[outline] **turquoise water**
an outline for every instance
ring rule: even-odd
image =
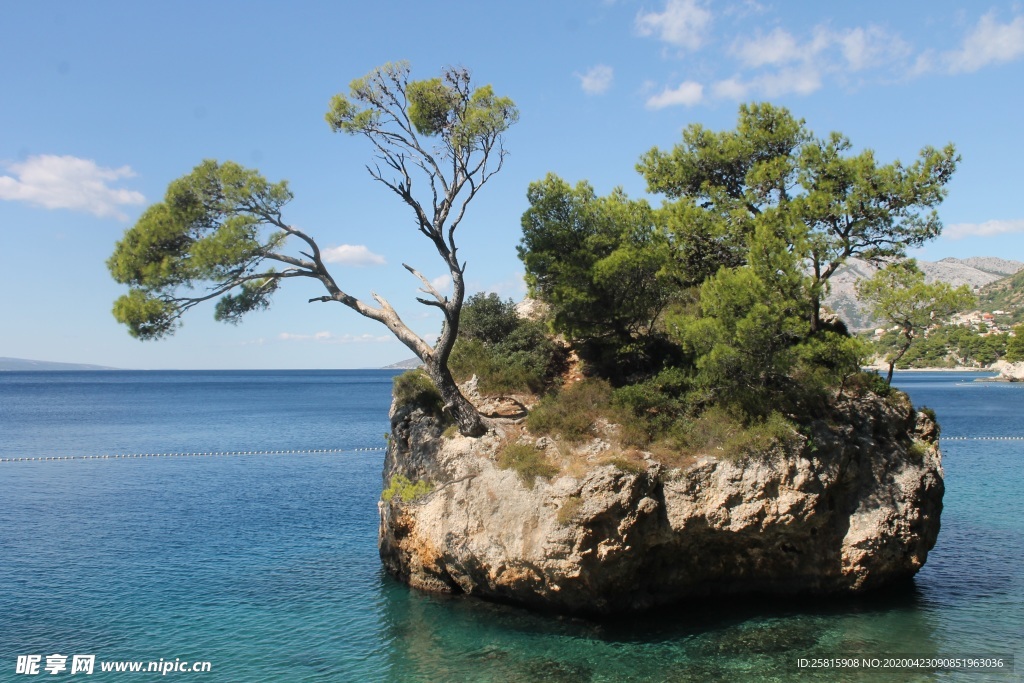
[[[92,654],[100,661],[210,661],[211,673],[168,673],[170,679],[220,681],[466,681],[1021,680],[1020,673],[813,671],[797,668],[798,657],[901,654],[924,656],[1015,655],[1020,661],[1024,618],[1023,441],[943,439],[947,494],[939,543],[913,584],[893,593],[829,604],[752,601],[681,606],[640,617],[599,622],[538,616],[515,608],[416,593],[383,575],[375,549],[382,452],[352,450],[382,446],[392,371],[327,372],[0,373],[0,458],[168,452],[346,449],[337,453],[0,462],[0,681],[41,680],[16,673],[17,655]],[[1024,436],[1024,386],[974,383],[975,374],[903,373],[895,379],[916,401],[936,409],[946,437]],[[160,674],[99,673],[90,676],[40,675],[47,680],[152,679]]]

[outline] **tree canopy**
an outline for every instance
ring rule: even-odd
[[[856,290],[859,298],[869,303],[869,313],[875,318],[889,325],[899,326],[901,342],[886,358],[888,365],[887,382],[891,382],[895,365],[910,347],[916,337],[932,325],[972,305],[975,299],[967,284],[957,288],[943,282],[926,283],[924,274],[917,266],[915,260],[910,259],[893,263],[878,271],[871,278],[857,283]]]
[[[473,87],[468,70],[447,67],[439,78],[411,81],[408,63],[387,64],[352,82],[347,95],[335,95],[325,116],[332,130],[365,137],[372,145],[377,161],[367,167],[372,178],[382,183],[411,209],[417,230],[428,238],[452,275],[453,295],[445,298],[415,267],[402,265],[422,283],[421,303],[441,310],[445,325],[433,346],[411,330],[385,299],[373,293],[374,307],[346,293],[326,266],[314,238],[285,221],[282,210],[293,197],[286,182],[270,183],[258,172],[231,162],[205,161],[188,174],[170,184],[163,201],[148,208],[117,244],[107,266],[115,280],[130,287],[115,303],[114,314],[139,339],[156,339],[175,333],[184,312],[207,300],[216,299],[215,318],[236,324],[247,312],[268,308],[273,293],[284,279],[302,277],[319,281],[327,293],[309,301],[338,302],[386,326],[421,359],[463,434],[483,433],[479,414],[458,390],[446,364],[456,339],[465,291],[465,264],[457,255],[456,231],[476,193],[501,169],[506,155],[502,135],[519,115],[511,99],[496,96],[490,86]]]
[[[907,249],[917,247],[939,235],[942,226],[935,208],[946,196],[946,186],[960,158],[952,144],[940,149],[925,147],[914,164],[879,164],[870,148],[852,155],[852,143],[839,132],[820,139],[807,129],[804,120],[794,118],[787,109],[763,103],[740,106],[737,129],[716,133],[694,123],[683,130],[683,141],[668,152],[655,148],[644,154],[636,168],[647,181],[649,190],[702,208],[717,219],[719,232],[751,234],[755,223],[766,220],[799,226],[798,238],[791,246],[807,263],[814,280],[809,281],[811,329],[819,327],[820,305],[829,279],[848,258],[856,257],[878,264],[905,256]]]
[[[590,185],[583,181],[574,187],[550,173],[545,179],[531,184],[526,193],[531,206],[522,217],[523,234],[518,252],[526,267],[526,281],[532,292],[552,305],[555,328],[572,339],[624,348],[654,332],[655,322],[669,301],[669,290],[664,271],[667,261],[663,235],[656,225],[654,212],[645,200],[630,200],[619,188],[606,197],[598,197]]]
[[[822,315],[821,302],[829,280],[846,259],[856,256],[876,264],[901,259],[909,249],[937,236],[942,228],[936,211],[958,159],[952,144],[940,150],[926,147],[912,165],[880,164],[869,149],[854,154],[850,141],[838,132],[821,139],[785,109],[764,103],[740,106],[736,129],[716,133],[696,123],[684,129],[681,142],[668,152],[655,148],[642,155],[636,169],[646,178],[649,190],[667,197],[659,208],[627,197],[620,189],[600,198],[586,182],[572,185],[553,175],[530,185],[519,253],[531,293],[552,305],[554,328],[582,347],[605,339],[621,350],[660,340],[667,343],[647,366],[631,365],[632,379],[617,372],[625,355],[605,354],[613,363],[592,364],[591,371],[616,383],[642,381],[675,367],[684,372],[688,406],[733,405],[746,415],[765,415],[768,410],[810,402],[829,386],[842,389],[864,359],[868,347],[850,335],[840,320]],[[682,385],[674,373],[674,392]]]

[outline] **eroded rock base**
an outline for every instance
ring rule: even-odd
[[[649,458],[639,467],[595,463],[575,472],[571,467],[549,480],[537,477],[530,488],[515,471],[498,468],[495,455],[505,441],[526,439],[517,420],[496,418],[485,436],[475,439],[443,434],[436,419],[408,407],[392,407],[392,440],[385,463],[385,484],[398,473],[412,481],[426,480],[435,485],[431,493],[409,502],[396,496],[380,503],[380,555],[387,570],[414,587],[431,591],[458,592],[558,612],[600,615],[646,609],[691,598],[741,594],[820,595],[856,593],[910,578],[921,568],[937,538],[944,487],[935,424],[906,401],[875,398],[845,402],[831,419],[813,423],[794,452],[735,461],[702,454],[685,467],[669,468]]]

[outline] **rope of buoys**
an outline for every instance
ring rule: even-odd
[[[958,441],[969,440],[1024,440],[1024,436],[976,436],[972,437],[968,436],[941,436],[940,440],[954,440]]]
[[[206,457],[229,456],[268,455],[287,455],[320,454],[354,452],[376,452],[385,451],[386,447],[362,447],[347,449],[310,449],[198,452],[144,453],[129,453],[94,455],[48,456],[6,457],[0,457],[0,462],[22,462],[45,461],[119,459],[161,457]],[[1024,436],[940,436],[941,441],[1024,441]]]
[[[139,453],[129,453],[94,455],[7,457],[0,457],[0,462],[13,462],[114,459],[164,457],[201,457],[224,456],[265,455],[318,454],[325,453],[363,452],[384,451],[386,447],[361,447],[363,448],[340,449],[311,449],[236,451],[208,452]]]

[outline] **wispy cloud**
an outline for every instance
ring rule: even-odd
[[[900,32],[874,22],[839,28],[826,21],[799,33],[782,26],[734,34],[717,62],[697,61],[691,74],[685,74],[647,98],[647,106],[652,109],[676,106],[692,106],[724,100],[742,100],[754,97],[774,98],[787,95],[808,95],[830,85],[855,88],[865,83],[902,83],[926,73],[966,74],[983,68],[1024,59],[1024,16],[1018,7],[1011,18],[1000,17],[996,10],[986,13],[970,25],[957,45],[924,49],[912,45]],[[638,32],[691,51],[705,46],[713,17],[708,9],[695,0],[669,0],[662,11],[642,12],[635,21]],[[727,9],[720,14],[724,21],[735,21]]]
[[[635,24],[637,32],[643,36],[653,36],[662,41],[686,50],[695,51],[699,49],[705,44],[713,17],[710,11],[699,0],[667,0],[665,7],[663,12],[642,12],[636,16]]]
[[[899,35],[881,27],[872,25],[867,27],[858,27],[830,34],[831,43],[838,46],[845,61],[845,66],[848,71],[857,72],[867,69],[895,66],[902,69],[913,51],[910,45]]]
[[[395,341],[395,337],[388,335],[375,335],[367,334],[357,335],[347,334],[337,335],[328,331],[321,331],[313,334],[299,334],[284,332],[277,335],[278,341],[295,342],[309,342],[331,344],[374,343],[388,343]]]
[[[737,75],[717,82],[710,87],[714,98],[739,100],[750,96],[775,97],[791,94],[807,95],[823,87],[827,76],[832,76],[841,80],[868,69],[904,64],[911,51],[909,45],[898,35],[877,26],[858,27],[836,31],[819,24],[805,40],[799,40],[785,29],[777,28],[769,33],[737,38],[729,51],[743,68],[756,71],[745,78]]]
[[[451,288],[452,284],[452,279],[450,274],[444,274],[431,280],[430,281],[431,285],[437,290],[442,293]]]
[[[613,81],[614,73],[612,67],[605,65],[596,65],[582,74],[575,74],[580,81],[582,90],[589,95],[596,95],[605,93],[610,87]]]
[[[1014,20],[1006,24],[999,24],[994,11],[983,16],[975,27],[968,33],[959,49],[945,53],[942,62],[950,73],[974,72],[988,65],[1009,62],[1024,56],[1024,15],[1017,16]]]
[[[323,260],[327,262],[353,266],[370,266],[387,264],[385,258],[372,252],[364,245],[353,245],[343,244],[338,246],[325,249],[321,251]]]
[[[735,40],[731,49],[732,54],[739,60],[742,65],[749,67],[759,67],[767,65],[780,65],[806,58],[808,54],[807,46],[801,46],[789,32],[781,28],[777,28],[767,34],[758,33],[753,36],[741,37]]]
[[[959,223],[946,226],[943,231],[943,236],[956,240],[971,237],[989,237],[1013,233],[1024,233],[1024,219],[1016,220],[991,220],[981,223]]]
[[[110,168],[98,166],[94,161],[71,156],[39,155],[30,157],[25,162],[5,164],[5,168],[13,175],[0,176],[0,200],[21,201],[48,209],[63,209],[86,212],[99,217],[111,217],[121,220],[128,220],[128,216],[119,209],[123,206],[144,204],[145,198],[140,192],[111,186],[113,182],[136,176],[131,167]]]
[[[703,85],[693,81],[685,81],[675,88],[665,88],[662,92],[648,98],[645,105],[651,109],[661,109],[667,107],[680,105],[689,107],[699,104],[703,101]]]

